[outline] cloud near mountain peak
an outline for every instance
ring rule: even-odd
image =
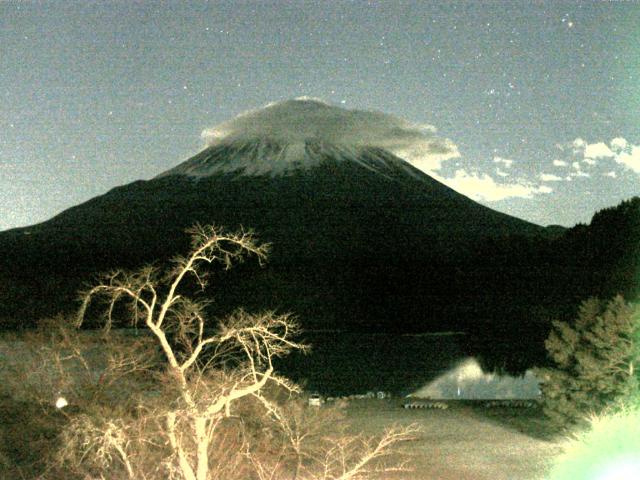
[[[360,110],[351,110],[331,105],[315,98],[303,97],[297,99],[271,103],[262,108],[245,112],[212,128],[203,131],[202,136],[208,145],[247,139],[266,138],[285,143],[300,143],[310,139],[324,141],[328,143],[355,146],[368,146],[384,148],[425,171],[438,170],[442,162],[460,156],[457,146],[450,140],[437,135],[435,127],[431,125],[413,123],[392,115],[380,112]]]

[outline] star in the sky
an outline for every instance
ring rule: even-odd
[[[561,20],[562,23],[566,24],[568,28],[573,28],[574,24],[574,22],[570,20],[565,16]]]

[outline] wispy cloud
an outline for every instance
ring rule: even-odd
[[[585,160],[589,159],[593,160],[599,158],[609,158],[614,156],[614,154],[608,146],[603,142],[598,142],[591,144],[587,144],[584,149],[584,154]]]
[[[457,169],[453,177],[443,178],[438,176],[438,179],[455,190],[468,196],[473,199],[481,201],[493,202],[511,198],[531,198],[535,195],[540,194],[547,194],[553,192],[553,189],[545,185],[540,186],[524,180],[516,182],[506,183],[498,182],[488,174],[482,173],[468,172],[463,169]]]
[[[627,140],[625,138],[619,137],[615,137],[617,138],[612,139],[610,143],[611,147],[615,152],[619,152],[624,150],[627,148],[628,144]]]
[[[587,144],[587,143],[584,139],[580,138],[576,138],[572,143],[571,145],[573,149],[574,154],[578,154],[583,153],[586,148]]]
[[[554,182],[561,181],[564,179],[563,178],[553,174],[541,173],[540,175],[540,179],[544,182]]]
[[[640,174],[640,145],[627,145],[625,148],[620,150],[615,156],[615,161],[619,164],[623,165],[624,167],[633,171],[638,174]]]
[[[640,174],[640,145],[633,144],[622,137],[616,137],[611,139],[608,145],[602,141],[590,143],[581,138],[576,138],[571,144],[574,161],[573,166],[579,176],[585,176],[579,165],[581,163],[590,167],[594,167],[604,162],[604,165],[611,166],[616,164],[635,173]],[[616,179],[616,176],[610,174],[615,173],[615,170],[610,170],[606,175]]]
[[[494,163],[505,165],[503,166],[510,169],[514,162],[514,160],[510,159],[507,159],[499,156],[495,156],[493,160]]]
[[[572,170],[569,174],[568,177],[569,179],[574,178],[587,178],[591,177],[590,173],[586,172],[587,171],[582,170],[582,163],[583,162],[575,160],[577,161],[572,162],[571,167],[572,165]]]

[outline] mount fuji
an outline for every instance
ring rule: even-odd
[[[121,186],[61,213],[44,223],[0,233],[0,278],[7,287],[0,293],[0,318],[21,318],[24,323],[55,312],[73,310],[76,291],[98,272],[121,267],[134,268],[150,262],[163,262],[188,249],[189,241],[184,231],[195,223],[221,225],[232,231],[241,227],[255,229],[259,239],[273,244],[267,268],[248,263],[217,276],[213,314],[222,314],[239,305],[249,309],[271,309],[294,312],[306,328],[406,332],[451,331],[490,323],[497,318],[525,326],[533,304],[552,293],[521,249],[507,252],[496,247],[502,239],[522,239],[527,244],[543,241],[553,233],[547,229],[484,207],[442,184],[392,152],[409,151],[418,143],[424,154],[435,158],[451,152],[453,147],[428,128],[412,126],[384,114],[347,111],[309,100],[281,102],[240,117],[207,134],[209,143],[200,153],[151,179]],[[519,295],[517,304],[512,300],[515,288]]]

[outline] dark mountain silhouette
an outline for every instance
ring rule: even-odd
[[[291,146],[260,140],[212,146],[179,166],[151,180],[130,183],[70,209],[41,224],[1,233],[2,271],[12,275],[12,283],[29,285],[22,288],[22,300],[32,304],[30,315],[45,315],[55,305],[64,305],[78,286],[95,272],[120,267],[131,268],[147,262],[162,261],[185,249],[189,242],[184,230],[196,222],[218,224],[234,230],[242,226],[257,230],[260,238],[273,244],[269,269],[255,273],[255,283],[248,279],[238,291],[245,299],[248,288],[255,306],[294,309],[315,326],[365,327],[442,329],[441,320],[412,306],[416,295],[439,296],[455,294],[455,278],[441,277],[443,271],[459,268],[474,257],[474,245],[483,238],[510,235],[535,235],[545,233],[543,228],[483,207],[445,186],[400,159],[379,148],[342,148],[309,141],[283,172],[266,171],[258,175],[246,173],[247,167],[261,162],[277,164]],[[65,290],[60,296],[43,293],[60,288],[52,284],[62,277]],[[236,161],[239,167],[216,170],[219,165]],[[12,305],[20,311],[22,301]],[[411,319],[401,313],[411,311]]]
[[[222,225],[232,230],[242,227],[254,228],[261,240],[274,244],[268,266],[262,269],[251,262],[214,277],[216,300],[211,311],[215,316],[241,305],[249,309],[271,308],[296,313],[306,328],[400,333],[457,330],[471,332],[471,347],[491,365],[518,371],[544,358],[542,342],[547,335],[550,316],[569,315],[580,300],[594,294],[605,295],[626,288],[637,290],[638,280],[619,263],[639,259],[636,243],[617,232],[638,236],[638,198],[595,216],[591,226],[547,229],[486,208],[459,194],[381,148],[340,146],[309,139],[301,144],[285,144],[263,139],[219,143],[154,179],[130,183],[67,210],[44,223],[0,233],[0,314],[5,326],[27,325],[56,312],[74,310],[76,291],[99,272],[116,268],[134,268],[149,262],[164,262],[189,248],[185,229],[196,223]],[[501,347],[487,348],[492,339],[499,339]]]

